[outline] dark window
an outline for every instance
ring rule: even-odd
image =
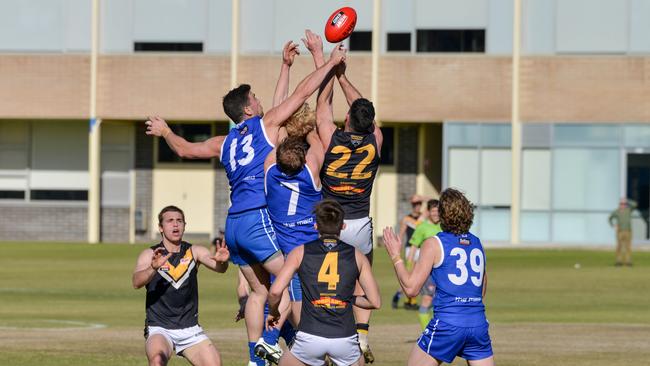
[[[411,51],[411,33],[387,33],[387,51]]]
[[[212,133],[211,126],[210,124],[170,124],[169,126],[174,133],[182,137],[189,142],[201,142],[210,138]],[[177,163],[181,162],[186,163],[205,163],[211,161],[208,159],[182,159],[171,150],[163,138],[158,138],[158,162],[167,163]]]
[[[417,52],[485,52],[485,30],[417,30]]]
[[[391,127],[381,127],[383,137],[383,141],[381,149],[380,165],[394,165],[394,134],[395,128]]]
[[[87,201],[88,197],[88,190],[31,190],[31,200],[54,200],[77,201]]]
[[[203,52],[203,42],[134,42],[134,51],[137,52]]]
[[[355,31],[350,35],[349,48],[350,51],[372,51],[372,31]]]
[[[0,199],[24,199],[25,197],[25,192],[23,191],[16,191],[0,190]]]

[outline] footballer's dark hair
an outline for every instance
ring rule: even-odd
[[[372,102],[364,98],[357,98],[351,105],[349,111],[349,119],[350,127],[353,132],[366,134],[373,132],[373,124],[375,117],[375,110]]]
[[[439,212],[442,230],[448,232],[458,235],[468,233],[473,222],[473,207],[471,203],[462,192],[452,188],[447,188],[441,194],[439,202]]]
[[[248,84],[243,84],[229,91],[223,98],[223,108],[225,113],[233,122],[238,123],[242,121],[244,116],[244,108],[249,105],[249,94],[252,87]]]
[[[176,206],[170,205],[163,208],[158,215],[159,226],[162,226],[163,220],[163,215],[168,212],[179,212],[182,217],[184,223],[185,221],[185,216],[183,210],[182,210]]]
[[[344,212],[340,203],[330,199],[326,199],[318,203],[314,208],[314,215],[315,213],[318,232],[322,235],[339,235],[344,223]]]
[[[276,150],[276,160],[279,170],[289,176],[292,176],[299,173],[303,168],[306,162],[305,154],[304,141],[302,138],[289,136],[279,144]]]

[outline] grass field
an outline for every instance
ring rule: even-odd
[[[497,365],[614,365],[647,364],[650,355],[650,252],[634,253],[634,268],[613,267],[613,252],[588,250],[487,249],[489,282],[486,304]],[[131,275],[135,260],[143,245],[100,245],[45,243],[2,243],[0,260],[0,365],[146,365],[143,348],[144,290],[132,290]],[[232,322],[237,306],[234,291],[236,271],[232,267],[224,276],[201,268],[199,276],[200,293],[200,322],[221,352],[225,366],[246,365],[247,355],[244,325]],[[390,309],[390,299],[397,286],[391,265],[382,248],[376,254],[375,273],[382,289],[383,308],[374,314],[371,324],[371,344],[379,365],[403,365],[415,339],[419,334],[416,312]],[[183,359],[175,358],[171,365],[187,364]],[[454,365],[465,364],[458,359]]]

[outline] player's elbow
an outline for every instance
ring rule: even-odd
[[[404,292],[407,297],[416,297],[418,296],[420,291],[414,288],[404,288]]]
[[[132,281],[132,285],[135,290],[137,290],[143,287],[143,284],[139,282],[134,278]]]
[[[380,296],[377,296],[373,299],[369,299],[370,304],[373,310],[374,309],[379,309],[381,306],[381,300]]]

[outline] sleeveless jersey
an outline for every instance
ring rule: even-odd
[[[337,129],[333,134],[330,145],[325,154],[324,162],[320,175],[323,187],[323,197],[338,201],[343,207],[346,219],[357,219],[369,216],[371,190],[379,164],[379,153],[374,133],[358,134]]]
[[[198,325],[198,298],[197,265],[192,253],[191,244],[182,241],[179,253],[173,253],[166,263],[158,269],[152,280],[146,286],[146,325],[162,327],[168,329],[182,329]],[[162,242],[150,248],[154,250],[160,247],[164,247]]]
[[[228,213],[234,214],[267,206],[264,191],[264,162],[267,155],[275,147],[268,138],[264,129],[263,120],[258,116],[244,121],[231,130],[225,139],[221,151],[221,161],[226,171],[231,191],[230,197],[231,203]]]
[[[355,248],[349,245],[334,239],[321,239],[304,245],[304,254],[298,273],[300,279],[303,297],[299,330],[314,335],[327,338],[341,338],[356,335],[356,326],[351,303],[356,282],[359,276],[359,270],[356,263]],[[329,249],[328,244],[335,244]]]
[[[289,176],[281,172],[276,164],[268,168],[265,177],[265,186],[268,211],[275,230],[277,240],[282,251],[287,254],[295,247],[318,239],[318,233],[314,227],[315,219],[312,208],[322,199],[321,189],[317,188],[310,170],[307,165],[296,175]]]
[[[462,327],[472,327],[481,326],[486,324],[485,310],[482,298],[483,280],[485,269],[485,257],[482,245],[479,238],[470,233],[458,235],[447,232],[441,232],[436,235],[441,242],[444,255],[442,263],[439,267],[433,269],[431,273],[432,279],[436,285],[436,290],[434,302],[434,313],[437,318],[451,325]]]

